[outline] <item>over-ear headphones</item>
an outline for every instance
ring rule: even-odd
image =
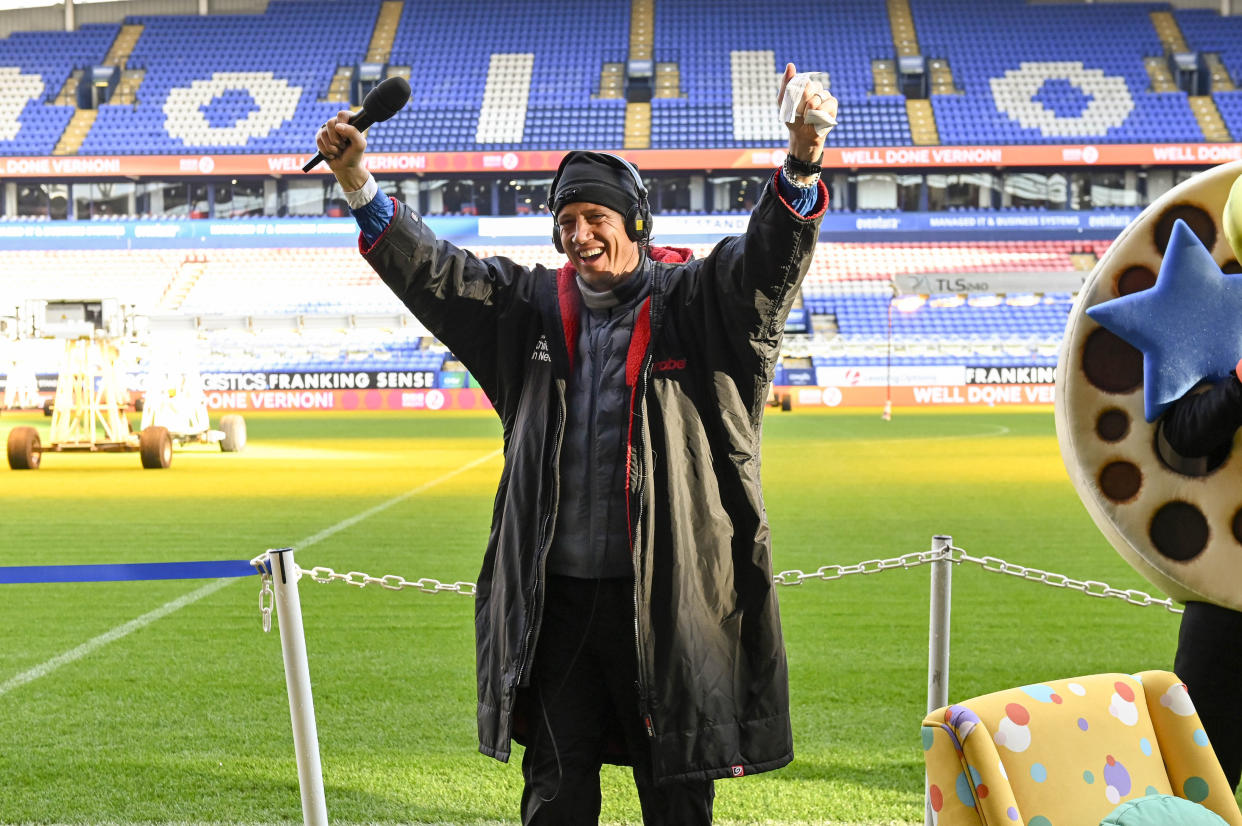
[[[624,221],[627,237],[644,247],[649,246],[651,233],[651,217],[648,202],[648,192],[637,169],[633,164],[614,154],[602,152],[590,153],[602,159],[607,163],[617,168],[626,170],[632,179],[638,199],[638,204],[630,209],[624,217]],[[579,153],[570,151],[563,158],[549,187],[548,206],[555,212],[555,208],[558,184],[567,163]],[[552,242],[558,253],[564,254],[564,249],[560,239],[560,229],[554,216],[554,223],[552,233]]]

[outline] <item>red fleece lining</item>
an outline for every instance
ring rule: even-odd
[[[692,251],[688,248],[651,246],[648,251],[651,259],[658,262],[665,263],[684,263],[690,261],[693,257]]]
[[[359,235],[358,244],[360,253],[364,256],[374,249],[386,235],[391,228],[393,223],[392,218],[396,217],[398,210],[398,203],[394,197],[390,196],[390,200],[393,207],[393,214],[384,230],[369,247],[364,246],[365,239],[360,231]]]
[[[576,271],[571,264],[567,263],[557,272],[558,301],[560,309],[570,370],[572,372],[579,326],[579,293],[576,282]]]
[[[817,182],[817,187],[819,194],[818,204],[820,202],[820,208],[812,214],[805,216],[800,215],[785,199],[774,176],[782,174],[779,169],[774,173],[773,186],[780,200],[791,213],[801,219],[810,221],[820,218],[825,212],[828,204],[829,196],[826,186],[822,180]]]

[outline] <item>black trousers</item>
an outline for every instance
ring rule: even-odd
[[[525,786],[522,798],[522,823],[529,826],[598,824],[601,804],[600,771],[610,734],[619,734],[632,767],[645,825],[693,826],[711,824],[714,787],[711,780],[656,785],[652,778],[650,744],[639,713],[632,582],[625,579],[588,580],[554,576],[548,578],[544,612],[530,680],[531,731],[522,764]]]
[[[1227,779],[1233,789],[1237,788],[1242,770],[1242,613],[1206,602],[1187,602],[1181,621],[1174,670],[1184,683]]]

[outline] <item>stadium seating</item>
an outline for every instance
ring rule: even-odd
[[[909,145],[910,133],[903,97],[872,94],[871,59],[894,58],[894,48],[884,3],[775,4],[761,0],[736,0],[724,15],[715,0],[680,0],[655,3],[654,60],[678,64],[684,98],[655,98],[652,102],[652,148],[741,147],[778,145],[786,140],[785,129],[772,118],[780,74],[789,61],[801,70],[827,72],[831,91],[839,100],[843,116],[833,138],[845,145]]]
[[[395,328],[355,329],[312,329],[298,330],[247,330],[231,329],[215,330],[203,335],[199,369],[206,373],[229,372],[281,372],[411,370],[440,370],[446,358],[446,349],[437,345],[420,330]]]
[[[578,146],[620,148],[625,142],[626,100],[598,95],[604,64],[624,64],[629,56],[630,5],[568,0],[528,0],[518,13],[500,0],[463,5],[452,0],[405,3],[388,64],[409,67],[413,93],[409,106],[371,133],[376,151],[550,150]],[[1143,59],[1166,53],[1148,16],[1167,3],[1032,4],[1019,0],[991,0],[962,13],[961,0],[910,0],[922,57],[948,61],[958,92],[930,96],[941,144],[1202,141],[1202,132],[1182,92],[1152,92]],[[124,21],[144,27],[126,67],[146,72],[134,104],[104,104],[79,151],[83,155],[196,152],[249,153],[304,151],[316,128],[341,105],[323,100],[336,69],[362,63],[382,2],[327,3],[310,0],[273,0],[263,15],[133,15]],[[845,146],[909,145],[912,141],[904,97],[876,87],[872,62],[897,58],[884,3],[773,4],[764,0],[735,0],[723,15],[716,0],[662,0],[654,5],[653,63],[677,65],[678,95],[651,101],[651,148],[752,147],[783,143],[783,129],[771,116],[778,77],[786,62],[827,74],[843,114],[833,140]],[[18,32],[0,41],[0,98],[16,109],[0,122],[0,153],[49,155],[74,109],[51,103],[73,71],[102,63],[119,25],[86,25],[76,32]],[[1196,9],[1175,14],[1191,49],[1218,53],[1229,72],[1242,77],[1242,19]],[[1231,132],[1242,134],[1242,92],[1220,90],[1214,97]]]
[[[1224,17],[1210,10],[1178,10],[1174,15],[1189,47],[1200,52],[1217,54],[1232,79],[1242,79],[1242,17],[1234,16]],[[1212,97],[1230,133],[1236,137],[1242,135],[1242,91],[1238,90],[1212,92]]]
[[[624,63],[628,50],[629,4],[593,3],[588,0],[526,0],[521,5],[474,3],[464,8],[460,0],[424,0],[407,4],[398,25],[390,63],[411,67],[412,95],[409,106],[375,132],[370,143],[376,151],[435,151],[547,149],[583,146],[620,148],[623,144],[625,99],[596,99],[603,63]],[[519,126],[509,136],[516,140],[490,140],[495,134],[479,134],[478,126],[489,83],[504,90],[493,98]]]
[[[443,349],[427,354],[427,331],[415,321],[352,247],[304,248],[15,251],[0,258],[0,276],[6,288],[0,317],[28,299],[116,298],[140,315],[160,317],[255,319],[232,330],[205,323],[204,345],[213,355],[202,369],[425,369],[426,362],[443,360]],[[787,336],[787,351],[814,356],[816,365],[884,363],[894,356],[883,351],[896,344],[895,364],[976,363],[978,354],[989,354],[989,364],[1051,364],[1071,307],[1068,293],[996,298],[937,296],[925,301],[890,303],[892,276],[916,273],[1070,272],[1075,268],[1070,255],[1081,252],[1104,253],[1108,242],[1019,242],[881,244],[837,243],[819,246],[803,286],[802,303],[812,326],[809,334]],[[562,260],[550,244],[476,245],[477,255],[506,257],[525,267]],[[380,331],[348,327],[344,320],[350,316],[392,320]],[[708,254],[710,243],[690,245],[696,258]]]
[[[405,309],[353,248],[277,248],[273,249],[219,249],[200,256],[193,280],[178,307],[169,308],[188,315],[217,314],[250,315],[301,315],[402,313]]]
[[[185,254],[182,250],[64,250],[10,250],[0,256],[0,277],[3,287],[0,315],[8,314],[28,300],[55,300],[116,299],[142,313],[155,312]]]
[[[128,68],[146,71],[135,105],[104,104],[79,154],[167,154],[209,151],[217,153],[305,151],[319,125],[342,108],[339,103],[321,102],[338,65],[353,65],[363,60],[381,0],[356,0],[347,4],[286,0],[272,3],[263,15],[137,16],[126,20],[145,27],[128,61]]]
[[[16,32],[0,41],[0,155],[50,155],[73,115],[74,104],[57,106],[54,102],[75,68],[100,64],[120,29],[118,25],[83,25],[79,30],[70,32]]]
[[[573,147],[620,148],[626,140],[626,100],[597,96],[603,68],[629,58],[631,5],[569,0],[528,0],[517,7],[502,0],[405,2],[388,64],[409,67],[413,95],[408,106],[367,135],[372,151],[558,150]],[[923,57],[947,60],[959,92],[930,97],[943,144],[1008,144],[1202,141],[1203,135],[1182,92],[1151,93],[1143,58],[1165,53],[1149,17],[1168,3],[1041,4],[1017,0],[909,0]],[[263,14],[133,15],[124,22],[143,26],[127,66],[145,73],[135,104],[104,104],[78,152],[82,155],[305,152],[318,125],[342,105],[322,100],[336,70],[363,62],[382,0],[344,4],[306,0],[271,0]],[[778,77],[786,62],[826,74],[843,114],[832,141],[843,146],[909,145],[913,140],[903,95],[877,93],[872,63],[896,57],[886,3],[771,4],[770,0],[732,0],[725,15],[718,0],[660,0],[654,4],[653,62],[678,67],[678,95],[651,101],[652,149],[780,147],[786,131],[772,116]],[[893,340],[913,364],[957,347],[962,359],[990,348],[996,358],[1050,359],[1070,307],[1065,294],[1008,297],[990,307],[939,299],[890,308],[890,277],[903,274],[1068,271],[1075,252],[1103,252],[1094,242],[834,244],[817,254],[801,295],[812,333],[790,347],[815,346],[818,359],[861,359],[858,349]],[[352,249],[19,252],[2,266],[6,302],[63,293],[80,297],[86,273],[140,312],[312,318],[405,312]],[[121,26],[90,24],[74,32],[20,32],[0,40],[0,155],[50,155],[74,110],[54,102],[73,72],[102,63]],[[1242,19],[1198,9],[1174,13],[1191,49],[1218,53],[1229,72],[1242,77]],[[242,336],[256,365],[349,363],[350,347],[261,346]],[[357,359],[404,363],[423,357],[420,330],[359,347]],[[1217,91],[1213,97],[1230,132],[1242,136],[1242,91]],[[556,259],[547,245],[476,247],[526,264]]]
[[[1063,293],[997,297],[932,297],[931,301],[895,302],[890,314],[891,278],[898,275],[933,274],[1072,272],[1075,267],[1070,255],[1079,252],[1103,253],[1107,242],[1019,242],[872,244],[834,243],[829,254],[816,254],[803,286],[802,299],[815,327],[818,317],[830,317],[842,343],[895,341],[923,345],[951,343],[964,344],[960,357],[966,360],[979,347],[999,341],[1019,342],[1031,354],[1054,349],[1062,334],[1071,305],[1071,295]],[[855,353],[840,352],[840,358],[825,356],[824,364],[855,360]]]
[[[1182,92],[1152,93],[1142,58],[1165,54],[1149,16],[1152,11],[1169,9],[1166,3],[1133,3],[1090,5],[1038,5],[1016,0],[995,0],[970,6],[970,14],[962,14],[962,4],[956,0],[909,0],[925,58],[947,59],[961,94],[931,96],[941,144],[1029,144],[1091,141],[1112,143],[1202,141],[1204,136]]]

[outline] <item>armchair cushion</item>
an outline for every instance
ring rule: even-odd
[[[1065,826],[1099,822],[1123,803],[1151,795],[1174,795],[1209,808],[1234,826],[1242,826],[1242,816],[1182,684],[1175,674],[1155,671],[1136,675],[1102,674],[1030,685],[986,695],[931,712],[924,721],[923,740],[928,771],[928,798],[935,822],[943,826],[959,824]]]
[[[1227,826],[1227,822],[1214,812],[1203,806],[1182,798],[1159,794],[1139,798],[1123,803],[1101,821],[1100,826]]]

